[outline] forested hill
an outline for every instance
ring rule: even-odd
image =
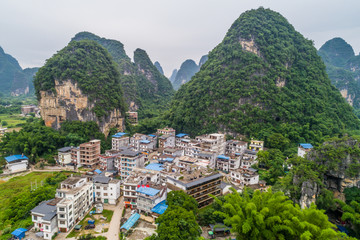
[[[222,42],[209,53],[209,58],[192,80],[181,87],[174,96],[169,115],[170,124],[178,131],[193,134],[199,134],[221,130],[231,133],[239,133],[265,140],[273,133],[280,133],[295,143],[304,142],[321,142],[324,137],[335,135],[347,129],[358,129],[359,121],[350,105],[348,105],[339,92],[331,83],[325,71],[325,66],[313,45],[312,41],[306,39],[280,14],[268,9],[260,8],[245,12],[233,23]]]
[[[68,94],[64,91],[56,94],[55,87],[61,85],[66,81],[71,80],[94,105],[92,111],[96,114],[98,118],[106,115],[114,109],[120,109],[124,115],[126,108],[123,97],[123,93],[120,81],[120,75],[113,60],[105,48],[93,41],[87,40],[69,42],[67,46],[51,57],[42,68],[40,68],[35,77],[34,84],[38,101],[43,97],[40,92],[53,92],[57,97]],[[83,99],[78,99],[73,103],[67,103],[60,101],[56,101],[60,105],[75,105]],[[72,112],[67,114],[67,120],[80,120],[78,119],[71,119],[76,115]],[[76,89],[70,89],[68,99],[72,95],[76,95]],[[84,101],[83,105],[90,104]]]
[[[3,49],[0,46],[0,92],[9,95],[20,95],[25,94],[34,93],[34,89],[32,81],[34,73],[39,69],[37,68],[27,69],[23,70],[16,59],[10,55],[5,53]]]
[[[325,63],[327,72],[329,77],[334,85],[340,90],[342,95],[348,102],[348,103],[354,107],[356,111],[358,116],[360,115],[360,56],[355,56],[353,48],[346,41],[341,38],[333,38],[325,43],[319,50],[318,53],[322,58]]]
[[[117,67],[120,73],[120,80],[124,93],[125,100],[127,103],[131,111],[139,111],[139,118],[150,117],[157,115],[160,109],[164,109],[168,107],[168,104],[174,93],[174,91],[169,80],[159,72],[145,53],[149,61],[142,65],[143,69],[137,67],[125,53],[124,45],[118,41],[102,38],[94,34],[87,32],[80,32],[74,36],[71,41],[77,41],[86,39],[95,41],[106,48],[117,64]],[[148,69],[147,73],[151,72],[151,80],[145,73],[144,69]]]

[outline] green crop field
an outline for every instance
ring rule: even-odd
[[[11,114],[13,115],[7,114],[0,114],[0,120],[1,120],[0,124],[4,127],[9,128],[7,129],[17,128],[21,127],[21,124],[24,124],[26,121],[26,117],[24,117],[19,114]],[[4,123],[5,121],[5,125]]]

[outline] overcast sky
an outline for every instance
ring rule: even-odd
[[[186,59],[192,59],[198,62],[201,56],[208,53],[212,49],[221,41],[231,25],[244,11],[262,6],[280,12],[300,32],[307,38],[313,40],[317,49],[325,42],[334,37],[342,37],[353,47],[357,55],[360,50],[360,0],[354,0],[187,0],[97,0],[0,0],[0,45],[4,51],[17,59],[23,68],[28,67],[40,66],[57,51],[65,47],[73,36],[79,31],[89,31],[102,37],[118,40],[124,44],[127,54],[132,58],[134,49],[139,48],[146,50],[153,62],[159,61],[164,69],[167,76]]]

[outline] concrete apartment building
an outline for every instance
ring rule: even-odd
[[[226,141],[225,152],[226,155],[234,154],[239,153],[241,154],[244,153],[247,148],[247,142],[240,141],[236,140],[228,140],[230,141]]]
[[[259,184],[259,174],[256,173],[256,169],[251,168],[245,169],[243,169],[239,168],[241,169],[231,170],[230,173],[231,181],[236,184],[243,186],[255,185]]]
[[[100,202],[105,204],[109,204],[116,205],[120,196],[120,180],[116,179],[112,179],[108,177],[102,176],[94,176],[93,179],[95,196],[95,200],[96,202]]]
[[[123,183],[123,187],[124,205],[127,207],[131,207],[132,209],[137,208],[137,194],[136,190],[142,186],[146,187],[149,183],[156,184],[160,184],[160,172],[148,171],[150,170],[136,168],[124,181]]]
[[[175,135],[170,135],[167,134],[163,135],[158,138],[159,140],[159,149],[163,149],[169,147],[175,147]]]
[[[144,140],[147,140],[147,135],[138,133],[135,133],[131,138],[130,136],[130,141],[129,146],[133,147],[135,151],[140,151],[140,142]]]
[[[145,155],[138,151],[134,151],[130,148],[126,148],[119,152],[119,153],[114,164],[115,169],[117,169],[121,178],[122,179],[126,179],[135,168],[142,168],[144,167]]]
[[[130,138],[127,133],[121,132],[112,135],[112,150],[119,150],[123,147],[128,147],[130,140]]]
[[[228,172],[232,170],[237,169],[240,167],[241,163],[241,156],[238,154],[232,154],[228,156],[226,155],[221,155],[217,156],[216,163],[216,169]]]
[[[100,148],[101,140],[95,140],[97,139],[93,140],[90,140],[92,141],[86,143],[80,144],[79,149],[80,147],[80,162],[82,166],[84,166],[92,168],[96,166],[98,164],[99,160],[99,156],[101,152],[101,146]]]
[[[38,206],[31,210],[32,221],[34,224],[34,228],[39,230],[38,231],[44,232],[43,233],[43,238],[46,239],[52,239],[53,235],[58,232],[57,217],[57,208],[56,206],[57,202],[61,200],[62,199],[56,198],[51,200],[41,202]]]
[[[188,136],[189,135],[184,133],[180,133],[176,135],[175,138],[175,145],[176,147],[180,147],[182,140],[187,139],[189,140],[191,138]]]
[[[200,144],[202,150],[211,151],[216,153],[219,155],[224,154],[225,150],[225,136],[224,134],[214,133],[213,134],[209,134],[198,136],[196,138],[197,141],[201,143]]]
[[[248,148],[242,156],[240,166],[242,168],[250,168],[252,165],[257,164],[257,152],[250,150],[249,151]]]
[[[142,186],[136,189],[137,197],[137,209],[141,211],[150,214],[153,212],[151,210],[159,203],[165,200],[166,200],[167,194],[167,188],[165,182],[163,185],[159,185],[151,184],[147,183],[144,187]]]
[[[214,199],[208,195],[211,194],[217,196],[221,195],[220,183],[221,185],[222,176],[220,173],[216,173],[209,170],[205,168],[197,167],[199,168],[194,168],[181,174],[177,173],[172,175],[170,173],[167,177],[167,187],[171,190],[181,190],[185,192],[195,198],[199,205],[199,208],[209,205]]]
[[[60,188],[57,188],[55,198],[62,198],[56,205],[57,209],[58,226],[60,232],[67,232],[73,227],[75,223],[83,218],[91,208],[94,202],[93,195],[94,190],[93,187],[93,183],[88,181],[87,178],[79,177],[69,177],[69,178],[60,183]]]

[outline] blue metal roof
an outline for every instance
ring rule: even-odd
[[[139,187],[141,188],[137,188],[136,192],[137,192],[151,196],[155,196],[156,194],[160,192],[160,190],[149,187]]]
[[[151,137],[156,137],[156,135],[150,134],[147,135]]]
[[[164,168],[163,169],[162,164],[156,163],[152,163],[148,165],[145,167],[145,169],[158,171],[162,171]]]
[[[185,133],[180,133],[175,136],[181,138],[183,137],[189,135]]]
[[[28,230],[24,228],[19,228],[15,230],[11,233],[11,234],[18,238],[20,238],[20,239],[25,237],[25,232]]]
[[[121,137],[125,135],[126,135],[128,134],[123,132],[119,132],[114,135],[111,136],[113,137]]]
[[[166,200],[163,200],[152,208],[151,211],[160,215],[164,213],[168,207],[167,203],[166,205]]]
[[[128,230],[137,222],[140,217],[140,214],[138,213],[134,213],[136,214],[131,215],[127,221],[122,225],[120,229],[124,229]]]
[[[140,143],[144,143],[147,144],[151,142],[148,140],[141,140]]]
[[[98,169],[97,169],[93,171],[97,173],[97,174],[101,174],[103,172]]]
[[[166,161],[171,162],[175,159],[173,158],[168,158],[170,157],[166,158],[162,161]]]
[[[306,149],[310,149],[313,148],[312,144],[306,143],[300,143],[300,146]]]
[[[29,160],[27,159],[29,158],[24,155],[14,155],[6,157],[5,156],[5,160],[8,162],[10,162],[18,160]]]
[[[222,159],[229,160],[230,158],[224,155],[218,155],[217,158]]]

